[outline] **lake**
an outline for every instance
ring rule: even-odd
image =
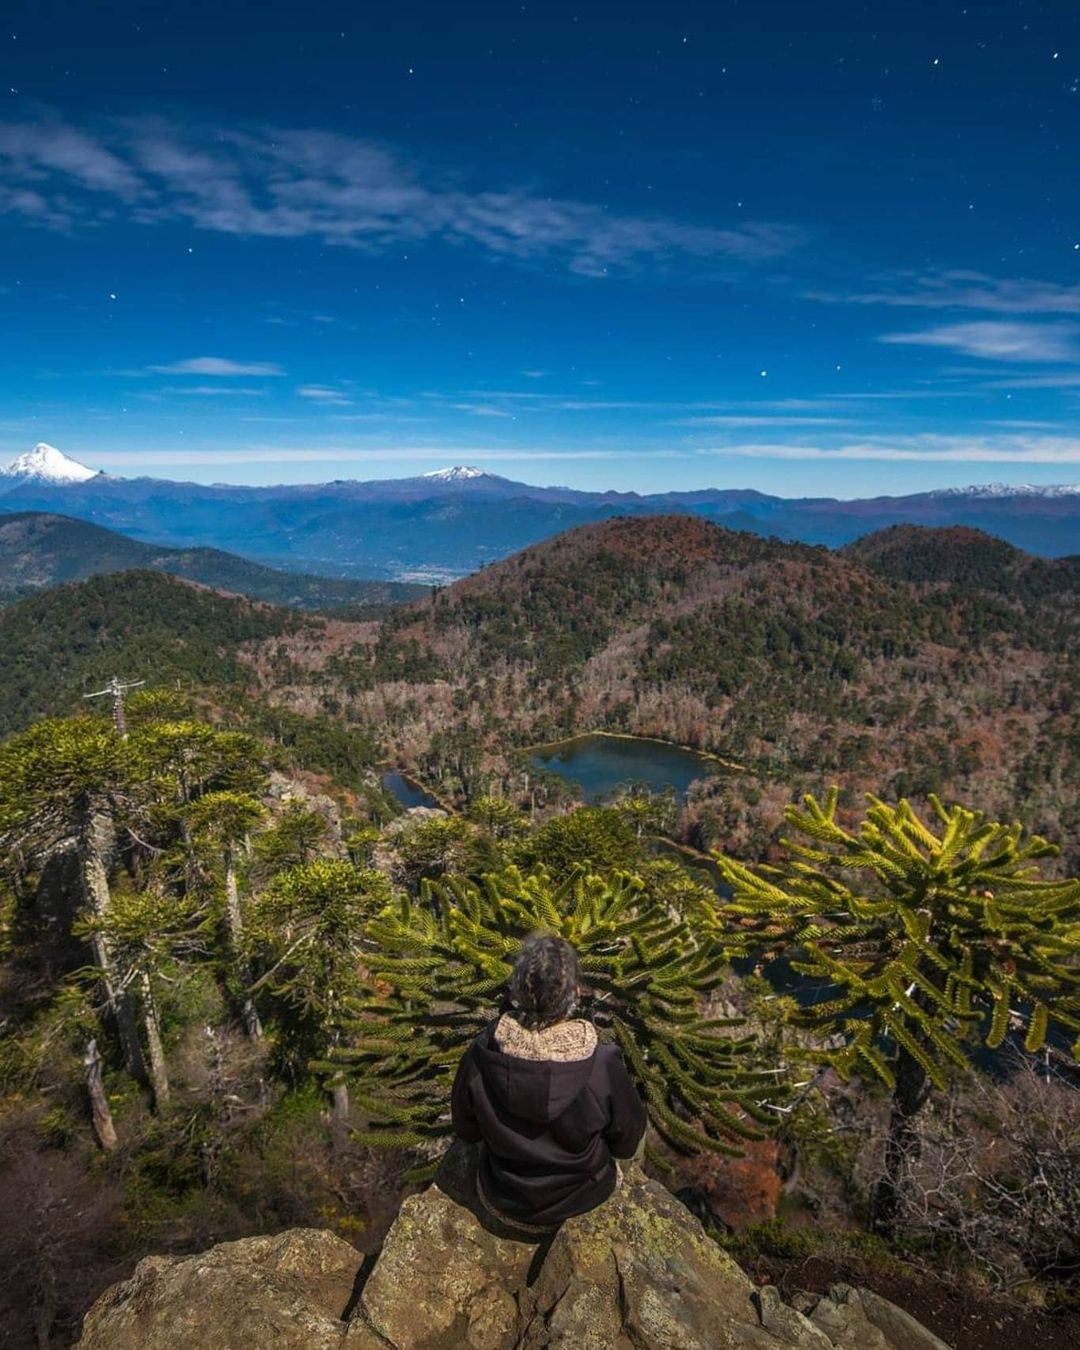
[[[577,738],[540,747],[533,751],[530,761],[533,766],[545,769],[580,785],[585,801],[596,802],[609,797],[628,783],[644,783],[657,793],[673,787],[680,801],[685,800],[690,783],[718,771],[717,762],[691,750],[657,741],[589,734]]]
[[[417,807],[437,808],[440,804],[432,795],[409,781],[397,770],[384,772],[381,776],[382,787],[388,792],[407,810]]]

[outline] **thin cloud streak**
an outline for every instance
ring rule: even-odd
[[[352,406],[354,400],[340,390],[332,387],[319,385],[304,385],[297,388],[296,393],[301,397],[325,406]]]
[[[1080,314],[1080,286],[1028,279],[1000,279],[976,271],[952,270],[936,274],[915,275],[907,274],[885,278],[881,289],[851,293],[814,291],[805,293],[805,298],[832,303],[938,310],[951,309],[966,309],[1005,314]]]
[[[494,418],[512,418],[517,414],[495,405],[467,402],[465,403],[455,403],[451,405],[453,410],[476,416]]]
[[[445,464],[448,460],[478,462],[500,461],[505,462],[601,460],[632,458],[634,453],[619,449],[539,450],[472,448],[458,446],[397,448],[392,446],[379,448],[337,447],[307,447],[303,448],[262,445],[227,449],[191,449],[187,448],[111,451],[101,457],[115,463],[136,466],[182,464],[311,463],[339,464],[353,462],[395,462]],[[683,458],[681,451],[648,452],[646,457]]]
[[[265,397],[268,393],[267,389],[255,387],[242,387],[231,385],[220,385],[218,386],[177,386],[160,390],[159,393],[171,395],[194,395],[206,397],[213,396],[226,396]]]
[[[279,376],[284,373],[279,365],[263,362],[242,362],[210,355],[177,361],[169,364],[148,365],[144,372],[173,375],[200,375],[206,377]]]
[[[721,415],[684,418],[675,420],[670,424],[682,426],[748,428],[751,427],[778,427],[812,425],[844,425],[850,423],[853,419],[842,417],[828,417],[808,415]]]
[[[1003,321],[974,321],[965,323],[945,325],[925,330],[884,334],[878,338],[881,343],[941,348],[973,357],[1002,361],[1065,363],[1080,360],[1080,348],[1076,340],[1080,326],[1069,323],[1044,324]]]
[[[961,462],[1024,465],[1047,464],[1080,465],[1080,438],[1064,437],[977,437],[927,435],[903,439],[860,442],[831,447],[769,443],[717,446],[701,452],[717,456],[802,461],[901,461],[935,463]]]
[[[159,119],[144,118],[110,123],[95,133],[60,122],[0,124],[0,210],[37,224],[70,229],[83,222],[105,226],[121,207],[132,221],[147,225],[185,220],[201,229],[242,237],[311,238],[333,245],[376,250],[434,240],[478,246],[495,255],[525,262],[560,257],[570,271],[589,278],[640,266],[662,267],[677,259],[752,264],[788,254],[802,243],[802,233],[784,223],[748,222],[729,227],[693,224],[659,216],[617,215],[594,203],[543,196],[524,187],[464,190],[455,182],[424,178],[401,154],[381,145],[318,130],[178,128]]]

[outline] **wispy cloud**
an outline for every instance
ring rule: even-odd
[[[238,396],[247,397],[264,397],[267,393],[267,389],[256,387],[246,387],[231,385],[206,385],[204,386],[180,386],[168,391],[173,394],[192,395],[207,397],[234,397]]]
[[[463,403],[455,403],[451,405],[455,410],[476,416],[498,418],[512,418],[515,414],[503,407],[491,404],[467,402]]]
[[[826,446],[767,442],[717,446],[698,453],[748,458],[802,461],[888,461],[993,463],[1015,465],[1080,465],[1080,438],[1063,436],[987,435],[944,435],[925,434],[905,437],[885,437]]]
[[[1036,375],[1018,376],[988,382],[985,387],[991,389],[1080,389],[1080,372],[1059,371]]]
[[[382,446],[374,448],[359,446],[300,446],[256,445],[205,449],[183,447],[146,450],[110,450],[107,459],[118,468],[197,464],[218,465],[253,463],[306,463],[317,464],[406,463],[429,464],[439,467],[451,462],[512,462],[624,460],[628,453],[625,449],[528,449],[449,446]],[[683,458],[681,451],[648,452],[647,458]]]
[[[841,417],[829,417],[809,415],[779,415],[729,414],[728,415],[700,416],[677,419],[671,424],[686,426],[743,428],[756,427],[790,427],[808,425],[843,425],[852,419]]]
[[[298,387],[296,392],[300,396],[316,403],[328,406],[352,406],[353,400],[348,394],[338,388],[322,385],[311,384]]]
[[[524,261],[559,258],[571,272],[596,278],[614,270],[691,260],[754,263],[789,253],[801,243],[801,234],[786,224],[746,221],[729,227],[680,221],[661,216],[617,214],[596,203],[548,196],[525,186],[465,189],[458,178],[425,174],[399,153],[380,145],[317,130],[180,128],[157,119],[135,119],[87,130],[60,122],[0,124],[0,209],[32,222],[72,228],[83,220],[106,225],[122,209],[129,219],[148,225],[181,220],[206,230],[244,237],[313,238],[328,244],[375,249],[440,240],[479,246],[492,254]]]
[[[941,348],[969,356],[1002,361],[1037,362],[1068,362],[1080,360],[1080,346],[1076,343],[1080,326],[1069,323],[1026,323],[1007,321],[973,321],[946,325],[923,330],[885,334],[878,339],[885,343]]]
[[[168,364],[149,365],[145,371],[159,374],[178,375],[198,375],[206,377],[280,376],[284,373],[281,367],[273,363],[257,362],[242,362],[214,356],[204,356],[181,360]]]
[[[967,309],[1006,314],[1080,314],[1080,285],[1025,279],[996,278],[977,271],[951,270],[935,274],[917,274],[905,273],[883,277],[879,288],[856,292],[808,292],[806,298],[837,303],[933,309]]]

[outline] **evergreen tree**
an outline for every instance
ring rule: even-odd
[[[662,794],[654,793],[646,785],[632,787],[614,803],[614,808],[633,828],[636,837],[639,843],[646,834],[669,833],[678,815],[678,806],[673,789],[668,789]]]
[[[549,869],[559,879],[569,876],[579,867],[596,870],[633,867],[645,854],[635,828],[624,812],[615,807],[584,807],[554,817],[517,845],[514,859],[527,870],[539,864]]]
[[[269,877],[280,871],[311,862],[325,845],[330,833],[329,821],[321,812],[310,808],[300,801],[290,801],[272,826],[261,834],[257,841],[257,858],[259,871]]]
[[[604,1038],[616,1040],[645,1098],[651,1119],[661,1137],[677,1151],[735,1153],[738,1140],[760,1136],[756,1124],[770,1119],[764,1100],[777,1094],[776,1075],[763,1071],[736,1021],[708,1017],[701,1005],[725,973],[725,954],[704,923],[658,899],[642,879],[626,872],[604,877],[579,869],[560,884],[541,868],[529,876],[512,867],[477,882],[459,877],[423,884],[419,901],[402,897],[367,924],[365,964],[370,976],[364,996],[351,999],[341,1047],[322,1068],[329,1071],[347,1070],[355,1085],[355,1097],[373,1123],[361,1139],[394,1146],[423,1144],[447,1134],[451,1083],[459,1060],[471,1039],[491,1017],[524,938],[540,929],[560,934],[578,949],[587,986],[585,1006]],[[712,894],[700,888],[695,899],[700,911],[711,907]]]
[[[833,997],[793,1012],[792,1022],[840,1043],[815,1055],[847,1076],[862,1069],[882,1080],[893,1093],[884,1172],[873,1201],[875,1226],[887,1233],[896,1221],[904,1163],[916,1150],[914,1120],[932,1088],[944,1089],[951,1072],[967,1069],[977,1040],[996,1051],[1013,1025],[1024,1030],[1027,1051],[1040,1049],[1052,1024],[1078,1039],[1072,1054],[1080,1052],[1080,880],[1043,880],[1034,864],[1058,852],[1048,841],[956,805],[947,808],[933,797],[934,827],[922,820],[905,799],[894,806],[874,798],[857,830],[847,831],[837,821],[838,792],[833,788],[822,805],[810,795],[785,815],[797,837],[783,840],[789,857],[780,865],[750,868],[723,856],[717,860],[735,895],[724,916],[732,922],[729,944],[734,952],[760,957],[789,951],[795,971],[827,984]]]
[[[150,1083],[156,1108],[160,1110],[168,1103],[171,1092],[162,1032],[157,988],[165,971],[177,957],[208,953],[208,911],[192,896],[181,898],[162,889],[132,890],[122,886],[115,889],[106,912],[91,914],[77,929],[107,943],[112,962],[111,975],[122,992],[130,991],[138,1010],[147,1052]]]
[[[528,817],[506,798],[492,795],[483,795],[474,799],[470,805],[469,816],[496,839],[505,839],[521,835],[528,829]]]
[[[244,924],[237,870],[238,854],[265,813],[259,802],[247,794],[226,791],[208,792],[194,803],[189,812],[192,833],[195,840],[214,849],[220,858],[224,893],[224,918],[228,935],[230,964],[240,987],[240,1004],[244,1024],[250,1038],[257,1041],[262,1039],[262,1027],[254,1001],[248,989],[252,981],[244,946]]]
[[[476,830],[459,816],[432,816],[408,822],[394,838],[401,877],[413,891],[424,881],[440,877],[448,873],[466,870],[469,862],[470,846],[475,840]]]
[[[346,1000],[361,988],[364,927],[368,919],[388,903],[391,893],[387,878],[378,871],[358,869],[343,859],[322,859],[295,866],[279,874],[251,907],[251,943],[266,971],[248,992],[251,996],[264,987],[278,1005],[280,1044],[294,1071],[304,1069],[313,1057],[323,1058],[339,1043],[341,1019]],[[331,1083],[338,1118],[347,1114],[348,1105],[341,1077],[334,1074]]]
[[[20,859],[23,868],[37,870],[70,840],[74,841],[84,914],[104,922],[111,906],[109,871],[118,821],[131,814],[137,790],[129,749],[107,718],[89,717],[44,720],[4,742],[0,749],[0,851]],[[145,1081],[146,1069],[130,994],[119,975],[106,928],[100,926],[90,933],[94,960],[100,972],[106,1007],[121,1044],[127,1069],[134,1077]]]

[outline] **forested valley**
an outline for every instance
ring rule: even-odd
[[[308,1223],[375,1251],[405,1189],[421,1183],[445,1145],[448,1086],[460,1050],[489,1015],[521,939],[539,927],[564,933],[582,952],[590,1017],[620,1045],[650,1109],[648,1163],[752,1273],[804,1268],[876,1282],[902,1303],[936,1282],[923,1314],[950,1340],[978,1313],[1033,1346],[1066,1344],[1080,1323],[1080,1115],[1076,1061],[1080,1022],[1080,807],[1076,564],[1032,559],[983,535],[897,528],[834,554],[672,517],[588,525],[417,602],[370,615],[301,614],[215,593],[158,573],[122,573],[51,590],[0,610],[0,1136],[2,1208],[22,1218],[0,1233],[0,1314],[20,1345],[67,1345],[88,1302],[148,1252],[195,1251],[226,1238]],[[715,755],[717,768],[680,803],[630,784],[597,806],[531,761],[529,746],[592,729],[671,740]],[[404,812],[381,782],[388,765],[409,772],[441,806]],[[116,675],[146,681],[125,698],[120,719],[82,698]]]

